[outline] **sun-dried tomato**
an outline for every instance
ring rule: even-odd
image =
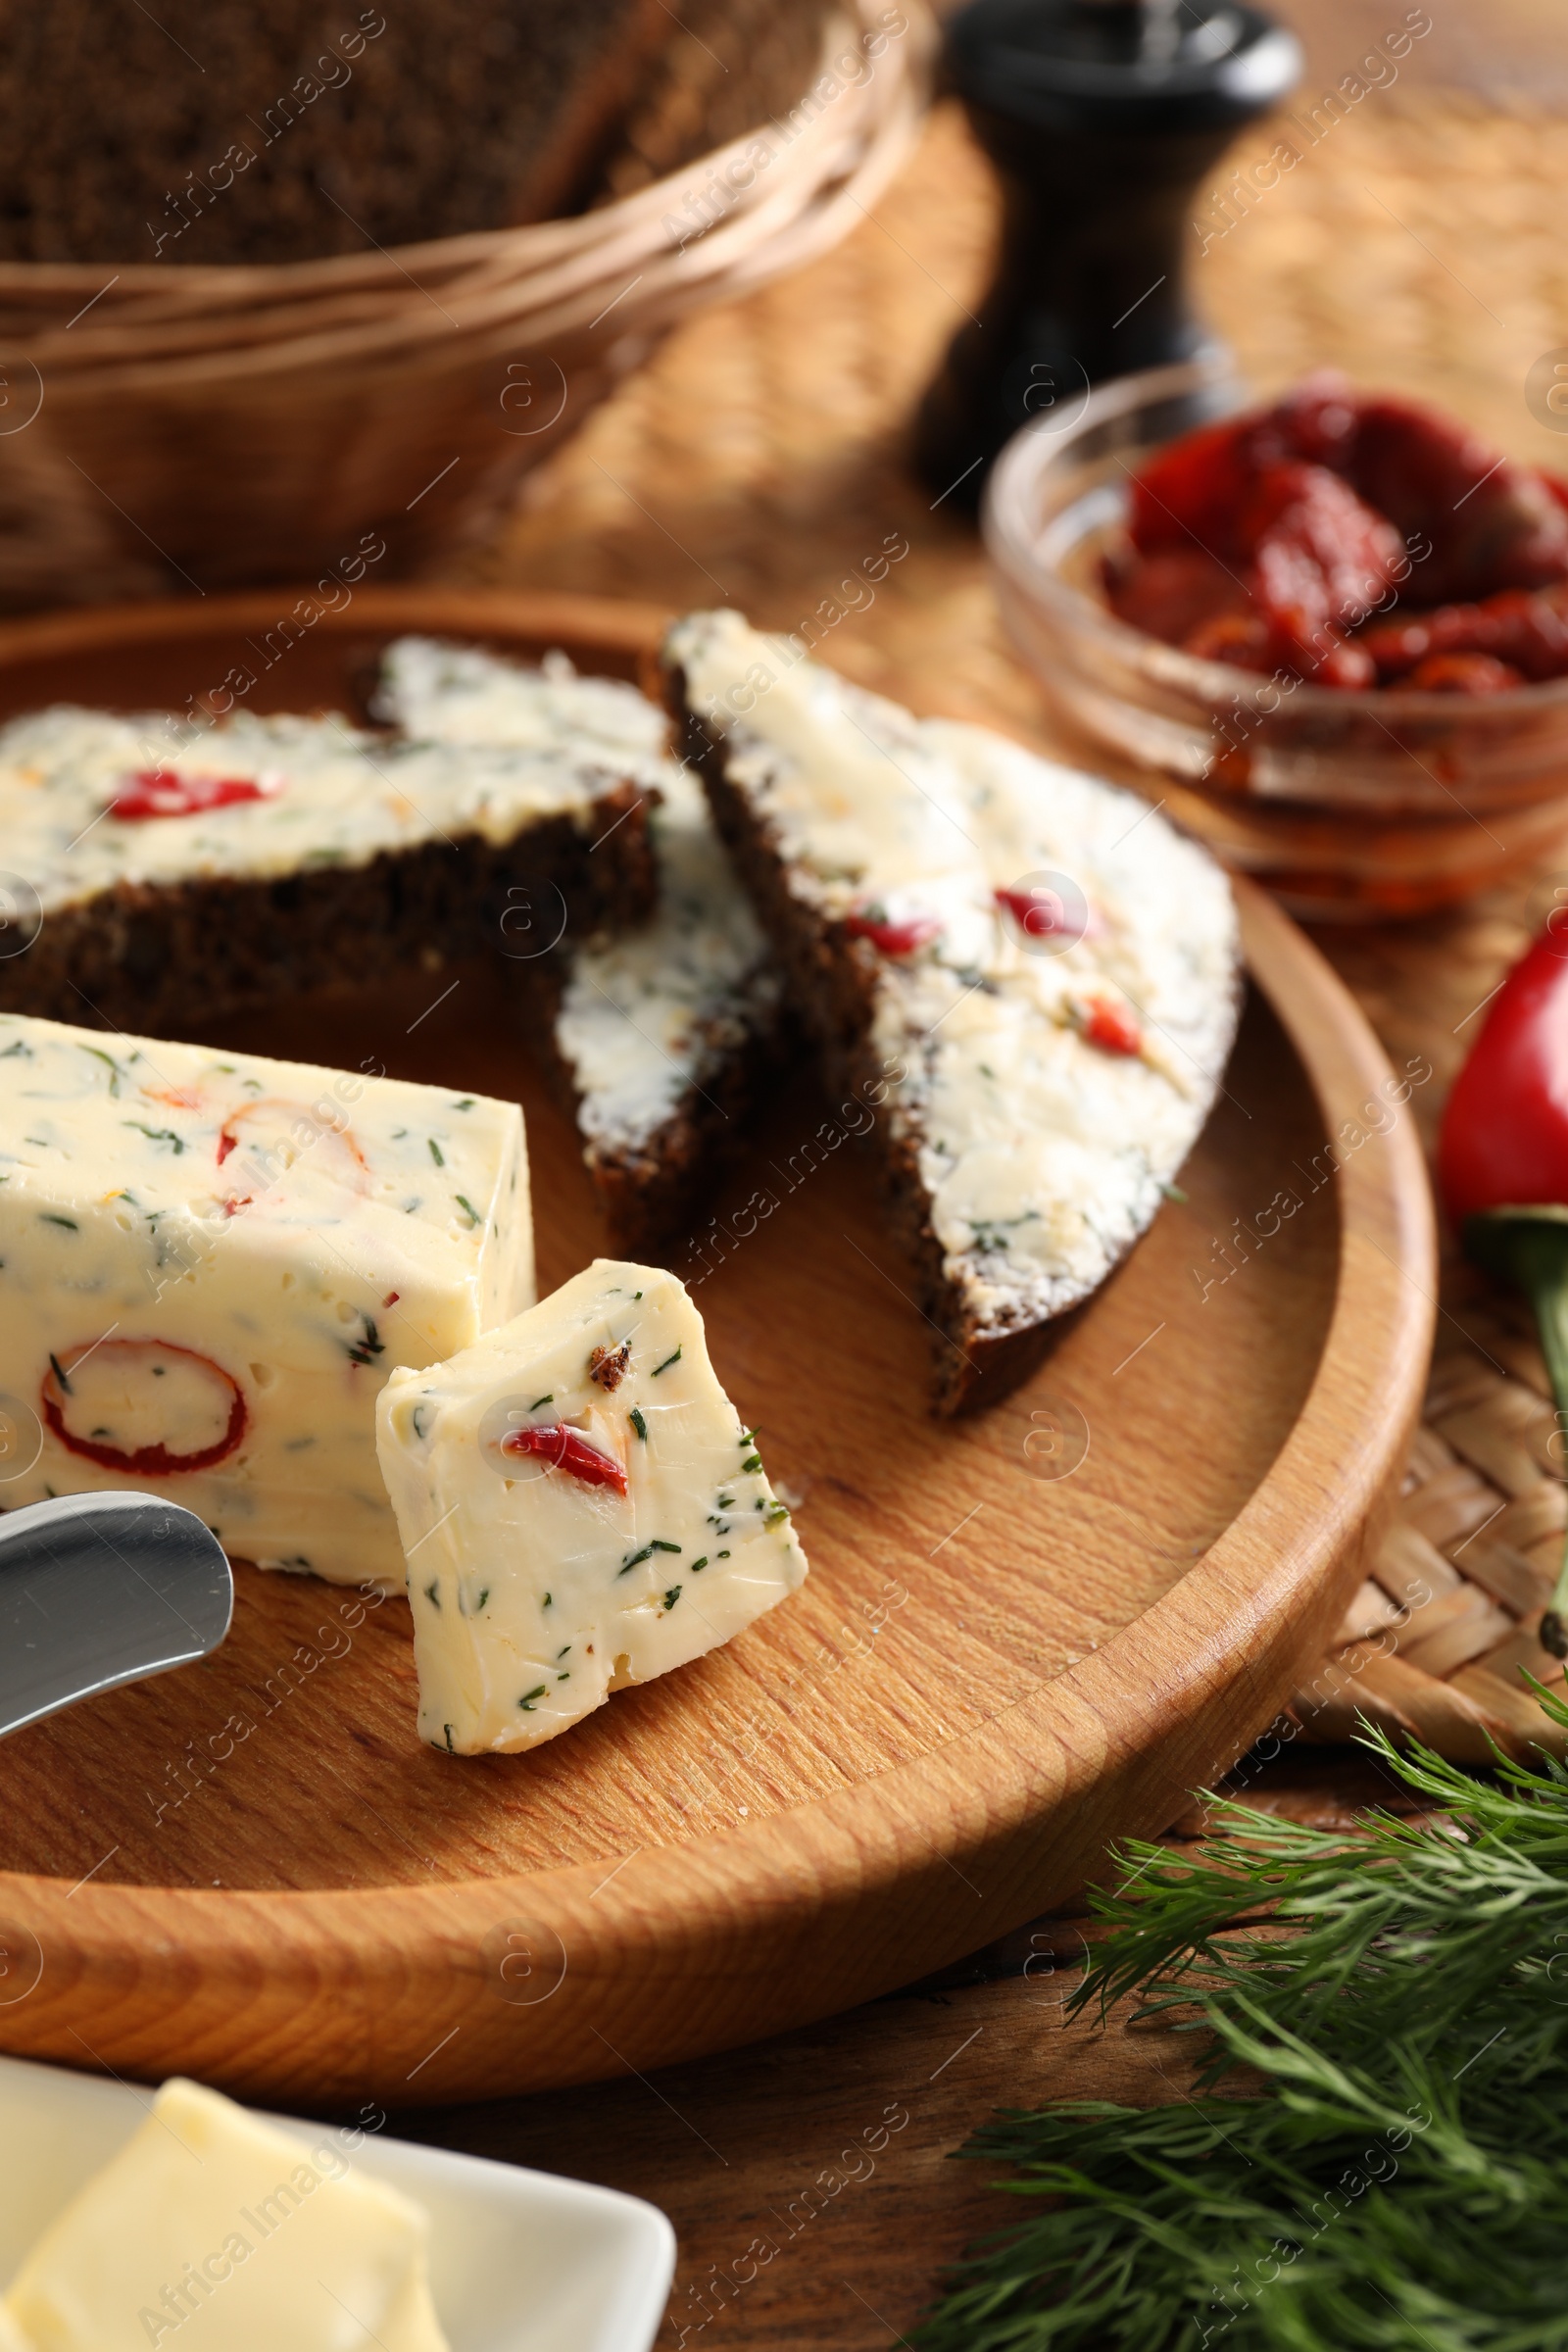
[[[1362,498],[1388,517],[1412,546],[1429,540],[1432,550],[1418,564],[1420,601],[1434,606],[1456,599],[1476,599],[1507,587],[1538,587],[1568,573],[1568,517],[1540,472],[1506,460],[1465,425],[1410,402],[1392,398],[1362,398],[1357,404],[1357,423],[1348,476]]]
[[[1393,578],[1404,552],[1398,533],[1335,473],[1322,466],[1297,462],[1269,466],[1259,473],[1247,501],[1241,523],[1252,553],[1253,595],[1292,648],[1311,661],[1329,654],[1343,634],[1360,625]]]
[[[1488,654],[1457,652],[1432,654],[1405,680],[1414,689],[1471,696],[1489,695],[1524,683],[1521,672]]]
[[[1319,685],[1353,690],[1406,679],[1439,655],[1488,657],[1430,673],[1446,690],[1476,694],[1568,673],[1568,483],[1501,458],[1464,425],[1404,398],[1358,393],[1343,376],[1320,370],[1268,408],[1189,433],[1150,460],[1132,485],[1128,517],[1133,556],[1107,560],[1104,584],[1111,609],[1132,625],[1197,656],[1254,670],[1283,669]],[[1422,609],[1408,618],[1368,621],[1391,588]]]
[[[1196,428],[1156,454],[1131,481],[1129,526],[1134,545],[1145,555],[1163,549],[1198,549],[1217,557],[1236,549],[1235,519],[1255,470],[1245,418]]]
[[[1527,679],[1541,680],[1568,673],[1568,624],[1558,604],[1547,594],[1514,589],[1476,603],[1450,605],[1401,621],[1390,621],[1366,632],[1365,643],[1383,677],[1401,678],[1434,656],[1452,654],[1486,654]]]
[[[1248,612],[1249,597],[1245,581],[1213,556],[1191,544],[1176,548],[1160,548],[1127,564],[1106,565],[1104,585],[1111,610],[1128,625],[1171,643],[1187,642],[1195,631]]]
[[[1183,650],[1197,658],[1218,662],[1266,674],[1278,667],[1275,636],[1266,618],[1256,609],[1219,615],[1191,632],[1181,641]]]
[[[1254,416],[1248,430],[1248,447],[1253,464],[1261,466],[1292,458],[1321,466],[1348,477],[1358,426],[1359,401],[1348,378],[1338,370],[1325,368],[1308,373],[1270,407]]]

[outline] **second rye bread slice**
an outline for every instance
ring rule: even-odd
[[[697,777],[667,757],[668,722],[662,708],[620,680],[579,674],[559,651],[534,667],[484,651],[410,636],[387,648],[375,709],[415,738],[448,746],[541,747],[562,741],[633,781],[648,797],[657,899],[645,919],[619,922],[601,937],[514,962],[534,1042],[575,1119],[586,1164],[616,1250],[656,1257],[689,1234],[714,1183],[736,1154],[743,1129],[785,1051],[779,975],[748,901],[714,829]]]
[[[336,714],[237,713],[220,721],[158,711],[130,717],[89,708],[57,705],[0,725],[0,1008],[167,1037],[298,992],[332,986],[379,986],[402,971],[437,971],[448,958],[512,948],[519,912],[558,905],[573,938],[591,938],[648,913],[657,886],[648,821],[652,794],[597,745],[455,746],[372,733]]]
[[[795,640],[759,635],[732,612],[690,614],[669,631],[664,656],[669,695],[725,840],[780,956],[795,1008],[821,1048],[829,1082],[880,1106],[876,1125],[896,1234],[914,1267],[918,1304],[939,1332],[933,1408],[941,1415],[975,1409],[1006,1394],[1041,1361],[1056,1319],[1095,1291],[1147,1228],[1209,1113],[1234,1037],[1241,992],[1237,920],[1222,871],[1135,797],[971,725],[918,718],[810,661]]]

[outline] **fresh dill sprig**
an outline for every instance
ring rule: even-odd
[[[1000,2186],[1030,2206],[1029,2218],[971,2250],[915,2338],[922,2352],[1200,2352],[1220,2342],[1237,2352],[1568,2352],[1563,2248],[1568,2244],[1568,1771],[1545,1756],[1534,1767],[1501,1760],[1485,1783],[1424,1749],[1401,1755],[1377,1734],[1366,1741],[1390,1770],[1441,1812],[1435,1827],[1377,1813],[1348,1837],[1220,1803],[1220,1833],[1190,1858],[1157,1844],[1130,1844],[1121,1890],[1094,1902],[1108,1931],[1071,2006],[1138,1998],[1137,2017],[1197,2035],[1194,2097],[1147,2110],[1084,2101],[1003,2115],[959,2152],[1013,2168]],[[1555,1726],[1568,1732],[1568,1704],[1539,1692]]]

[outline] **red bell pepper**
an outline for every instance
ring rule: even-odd
[[[1562,1432],[1568,1435],[1568,909],[1560,909],[1494,996],[1474,1047],[1449,1096],[1439,1140],[1439,1177],[1445,1201],[1472,1260],[1531,1298]],[[1568,1561],[1567,1556],[1540,1631],[1544,1649],[1568,1659]]]

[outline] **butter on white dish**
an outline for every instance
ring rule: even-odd
[[[483,652],[414,637],[397,640],[385,654],[376,710],[417,739],[453,745],[494,744],[521,748],[572,741],[584,758],[603,759],[661,796],[649,821],[660,886],[654,914],[573,954],[554,1012],[555,1047],[574,1094],[585,1158],[599,1183],[612,1229],[629,1241],[686,1213],[701,1162],[715,1156],[721,1133],[739,1117],[766,1066],[781,1015],[781,981],[770,951],[690,770],[666,757],[667,716],[631,684],[579,674],[560,652],[533,669]],[[700,1149],[676,1128],[683,1121],[703,1131]]]
[[[318,2145],[306,2144],[208,2088],[176,2078],[165,2083],[135,2134],[76,2195],[30,2252],[6,2294],[3,2310],[24,2352],[134,2352],[176,2343],[184,2352],[448,2352],[427,2284],[427,2219],[412,2199],[357,2171],[333,2132],[323,2128]],[[0,2163],[24,2161],[25,2150],[14,2146]]]
[[[374,1452],[374,1396],[392,1366],[435,1363],[513,1316],[534,1297],[531,1228],[523,1122],[517,1105],[390,1079],[0,1014],[0,1396],[37,1457],[0,1485],[0,1502],[13,1507],[54,1494],[123,1487],[169,1494],[203,1517],[230,1552],[266,1567],[312,1571],[332,1581],[402,1588],[404,1566]]]
[[[441,1366],[393,1374],[377,1405],[377,1448],[409,1562],[423,1740],[459,1754],[529,1748],[579,1722],[616,1690],[653,1679],[724,1642],[801,1585],[808,1563],[754,1446],[710,1366],[702,1318],[680,1281],[660,1268],[603,1258],[524,1314]]]

